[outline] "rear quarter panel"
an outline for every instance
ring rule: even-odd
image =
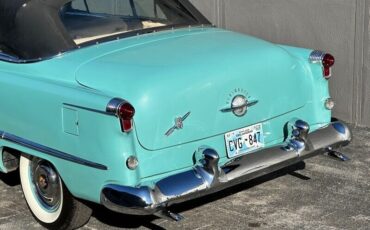
[[[24,146],[18,145],[9,141],[0,140],[0,147],[9,147],[48,160],[54,164],[71,193],[77,197],[96,202],[100,202],[100,191],[109,178],[110,182],[122,184],[136,184],[138,176],[135,172],[126,170],[125,163],[126,157],[134,151],[131,144],[135,134],[123,134],[120,129],[119,122],[117,118],[101,113],[90,111],[65,104],[69,104],[83,106],[105,112],[105,108],[111,97],[89,89],[81,87],[76,84],[52,80],[35,71],[31,71],[32,65],[38,65],[40,69],[49,67],[38,64],[15,64],[0,62],[0,130],[44,146],[76,156],[86,160],[107,166],[109,170],[101,170],[74,163],[51,156]],[[70,132],[70,129],[77,129],[79,132]],[[68,76],[68,71],[63,72]],[[69,111],[69,116],[65,111]]]

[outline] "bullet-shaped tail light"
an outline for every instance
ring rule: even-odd
[[[335,62],[335,58],[330,54],[325,54],[323,58],[322,63],[324,70],[324,77],[328,79],[329,78],[330,78],[332,74],[331,71],[332,66],[334,66]]]
[[[116,116],[119,118],[122,132],[126,132],[127,133],[133,130],[133,118],[135,114],[135,110],[133,106],[128,102],[122,99],[118,98],[113,98],[108,104],[106,110],[106,112]]]
[[[129,132],[132,130],[133,126],[133,118],[135,113],[135,109],[134,108],[130,103],[126,102],[125,102],[121,104],[118,109],[118,116],[120,120],[122,132]]]
[[[319,63],[322,65],[323,71],[323,75],[325,79],[330,79],[332,75],[332,67],[333,67],[335,63],[335,59],[334,56],[328,53],[325,53],[321,51],[316,50],[312,52],[309,58],[311,63]]]

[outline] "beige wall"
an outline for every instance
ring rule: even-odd
[[[337,62],[331,82],[331,95],[338,102],[333,115],[349,122],[370,127],[370,113],[369,44],[369,0],[248,0],[193,0],[194,4],[213,22],[222,27],[256,36],[273,42],[328,51],[336,57]]]

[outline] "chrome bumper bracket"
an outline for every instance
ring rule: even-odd
[[[328,148],[328,156],[332,157],[336,159],[338,159],[344,162],[347,161],[348,161],[351,159],[343,153],[337,150],[331,149],[333,148]]]
[[[176,221],[177,222],[183,220],[184,218],[183,216],[177,213],[174,213],[168,210],[169,209],[166,209],[162,210],[158,211],[160,212],[155,213],[155,215],[161,218],[172,221]]]

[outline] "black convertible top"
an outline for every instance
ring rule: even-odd
[[[27,61],[42,59],[56,55],[59,53],[78,48],[76,44],[70,35],[62,21],[60,15],[60,11],[65,5],[74,0],[0,0],[0,50],[4,54],[14,56],[16,60],[29,60]],[[203,24],[210,24],[208,20],[187,0],[177,0],[190,12],[191,12],[196,19]],[[137,31],[131,34],[136,35]],[[128,32],[126,36],[131,36]]]
[[[60,19],[59,14],[60,8],[72,0],[0,0],[0,46],[2,50],[9,54],[14,54],[23,59],[36,59],[54,55],[60,52],[66,51],[75,48],[76,45],[70,37]]]

